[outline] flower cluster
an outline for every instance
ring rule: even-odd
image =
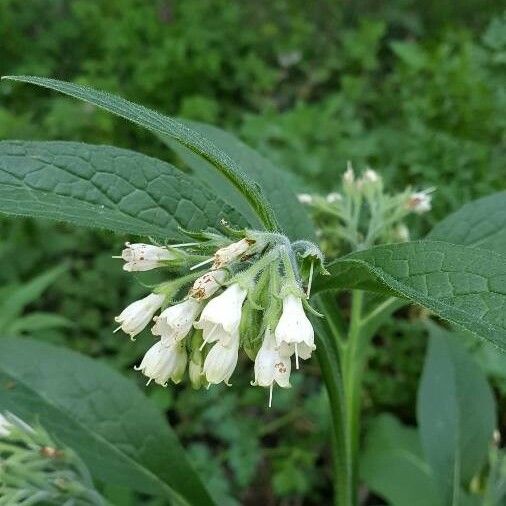
[[[120,257],[125,261],[124,269],[128,271],[143,271],[163,267],[174,271],[172,279],[153,288],[152,293],[132,303],[116,317],[119,327],[133,338],[152,322],[151,333],[158,339],[147,351],[137,369],[151,381],[166,387],[169,381],[180,383],[187,369],[193,387],[223,383],[228,385],[236,367],[241,347],[254,362],[254,379],[251,384],[269,388],[269,405],[271,405],[273,384],[286,388],[290,386],[291,361],[293,356],[297,370],[300,360],[309,359],[315,347],[313,328],[305,312],[311,309],[307,301],[315,267],[323,270],[323,255],[314,244],[304,241],[290,242],[284,235],[257,231],[237,231],[226,228],[227,235],[205,233],[191,234],[195,242],[171,245],[127,244]]]
[[[342,192],[333,192],[325,196],[306,194],[299,194],[299,201],[304,204],[310,206],[317,226],[323,249],[327,252],[333,254],[365,249],[380,243],[401,242],[409,240],[409,231],[403,220],[411,213],[422,214],[431,210],[432,189],[413,191],[409,188],[400,193],[392,194],[385,192],[382,177],[375,171],[367,167],[360,177],[356,176],[350,163],[342,176]]]

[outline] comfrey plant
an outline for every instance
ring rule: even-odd
[[[156,286],[148,296],[129,305],[116,319],[122,330],[133,338],[154,320],[150,332],[159,339],[146,353],[137,369],[155,383],[166,386],[169,379],[176,383],[180,382],[188,365],[190,381],[194,388],[199,388],[205,379],[207,386],[223,382],[228,385],[237,364],[239,351],[241,347],[254,361],[254,385],[269,388],[269,406],[271,406],[274,383],[284,388],[290,387],[291,357],[294,356],[295,366],[299,369],[299,359],[308,360],[315,348],[313,328],[306,314],[306,310],[313,311],[307,302],[314,272],[323,268],[323,255],[315,244],[304,241],[292,242],[282,234],[248,230],[241,232],[226,228],[229,236],[212,233],[187,233],[195,242],[169,245],[127,244],[120,257],[125,261],[123,268],[127,271],[145,271],[160,267],[175,271],[172,279]],[[210,270],[200,270],[211,263]]]
[[[424,213],[431,208],[431,189],[393,194],[370,168],[357,178],[350,166],[343,175],[341,188],[327,196],[301,195],[297,200],[284,173],[229,134],[210,126],[170,118],[121,98],[88,87],[49,79],[27,76],[6,78],[56,90],[102,108],[154,133],[177,155],[177,166],[125,149],[70,142],[0,141],[0,211],[7,214],[50,218],[85,226],[98,227],[141,238],[127,244],[120,256],[128,273],[163,268],[168,278],[116,316],[118,328],[134,338],[148,326],[156,340],[136,367],[152,383],[180,382],[187,373],[193,387],[232,383],[240,349],[254,362],[252,383],[272,390],[273,386],[289,387],[291,370],[315,354],[330,403],[334,504],[341,506],[359,505],[359,468],[369,487],[396,505],[444,506],[461,504],[459,496],[478,504],[497,504],[496,483],[485,487],[481,478],[496,422],[492,395],[477,366],[471,366],[450,338],[432,335],[418,401],[419,437],[390,421],[380,424],[364,465],[359,466],[363,436],[360,421],[363,377],[373,336],[394,311],[413,303],[460,331],[456,341],[463,342],[462,329],[506,350],[506,231],[506,196],[505,191],[470,203],[435,226],[425,238],[412,241],[404,223],[410,213]],[[146,493],[159,494],[177,503],[205,506],[225,503],[213,497],[188,460],[164,418],[134,385],[99,362],[60,348],[24,339],[1,339],[0,344],[0,409],[31,414],[81,456],[96,479]],[[388,479],[377,480],[388,468],[408,469],[387,491]],[[421,484],[404,490],[398,483]]]

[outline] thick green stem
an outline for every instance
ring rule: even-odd
[[[346,428],[347,438],[352,466],[352,482],[354,493],[354,504],[356,501],[356,490],[358,483],[358,461],[360,426],[360,409],[362,374],[363,372],[365,351],[361,333],[362,323],[363,292],[359,291],[352,291],[352,297],[351,316],[347,342],[341,355],[345,380],[346,416]]]
[[[352,464],[346,428],[346,408],[345,391],[343,381],[343,374],[340,361],[340,344],[338,344],[339,329],[341,324],[337,307],[332,292],[319,295],[313,299],[318,310],[325,315],[325,319],[314,317],[313,322],[318,340],[316,353],[319,361],[323,379],[328,393],[331,413],[332,427],[332,442],[334,501],[334,506],[353,506],[353,499],[354,495],[352,477]]]

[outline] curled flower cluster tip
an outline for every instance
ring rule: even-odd
[[[179,384],[188,369],[191,385],[196,388],[222,383],[229,384],[237,365],[241,348],[254,360],[254,379],[250,384],[269,388],[269,407],[272,401],[272,392],[274,383],[283,388],[290,388],[290,376],[293,356],[296,369],[301,361],[309,359],[315,347],[313,327],[305,312],[310,309],[307,298],[315,268],[323,269],[323,256],[314,244],[303,241],[291,243],[284,235],[255,231],[229,231],[234,237],[208,233],[193,234],[195,242],[173,245],[127,244],[120,257],[125,261],[124,269],[130,272],[164,268],[172,272],[171,279],[154,287],[149,295],[130,304],[115,319],[121,329],[133,339],[152,322],[151,333],[158,339],[146,352],[140,364],[134,368],[140,371],[152,382],[165,386],[171,381]]]

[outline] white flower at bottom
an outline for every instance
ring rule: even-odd
[[[126,248],[122,252],[121,258],[126,262],[122,268],[126,271],[147,271],[164,265],[164,262],[176,259],[175,253],[164,247],[140,243],[132,244],[127,242],[125,244]]]
[[[277,347],[274,334],[268,329],[267,329],[261,346],[256,356],[254,365],[255,379],[252,384],[270,388],[269,397],[269,407],[271,407],[272,401],[272,393],[274,382],[283,388],[290,388],[290,379],[291,365],[290,358],[282,355]]]
[[[234,371],[238,361],[239,339],[238,333],[236,332],[232,341],[229,346],[225,346],[220,342],[216,342],[209,351],[204,361],[203,372],[209,384],[218,384],[224,382],[230,387],[229,380]]]
[[[199,321],[194,324],[195,328],[202,329],[205,343],[219,340],[223,344],[233,336],[238,330],[241,318],[242,305],[248,292],[237,284],[233,284],[226,289],[223,293],[209,301],[202,312]]]
[[[276,343],[282,356],[289,357],[294,354],[296,358],[296,367],[298,370],[298,358],[309,359],[313,350],[315,349],[313,328],[303,309],[301,298],[290,294],[283,299],[283,309],[281,317],[276,327],[275,332]]]
[[[175,344],[171,346],[164,346],[160,340],[147,351],[138,367],[133,368],[139,370],[149,379],[148,384],[153,380],[158,384],[166,387],[169,377],[175,383],[180,383],[185,370],[187,361],[187,354],[184,346],[180,344]]]
[[[407,208],[418,214],[422,214],[431,210],[432,206],[431,204],[432,196],[426,191],[422,191],[418,192],[415,192],[411,194],[407,202]]]
[[[152,319],[154,314],[161,306],[165,299],[165,295],[152,293],[144,298],[132,303],[123,310],[115,319],[120,325],[117,330],[120,328],[126,333],[133,337],[142,331]]]
[[[186,300],[180,303],[167,308],[156,318],[156,322],[152,329],[152,334],[161,336],[162,343],[167,346],[176,342],[184,338],[190,330],[201,309],[202,305],[200,302],[190,297]]]

